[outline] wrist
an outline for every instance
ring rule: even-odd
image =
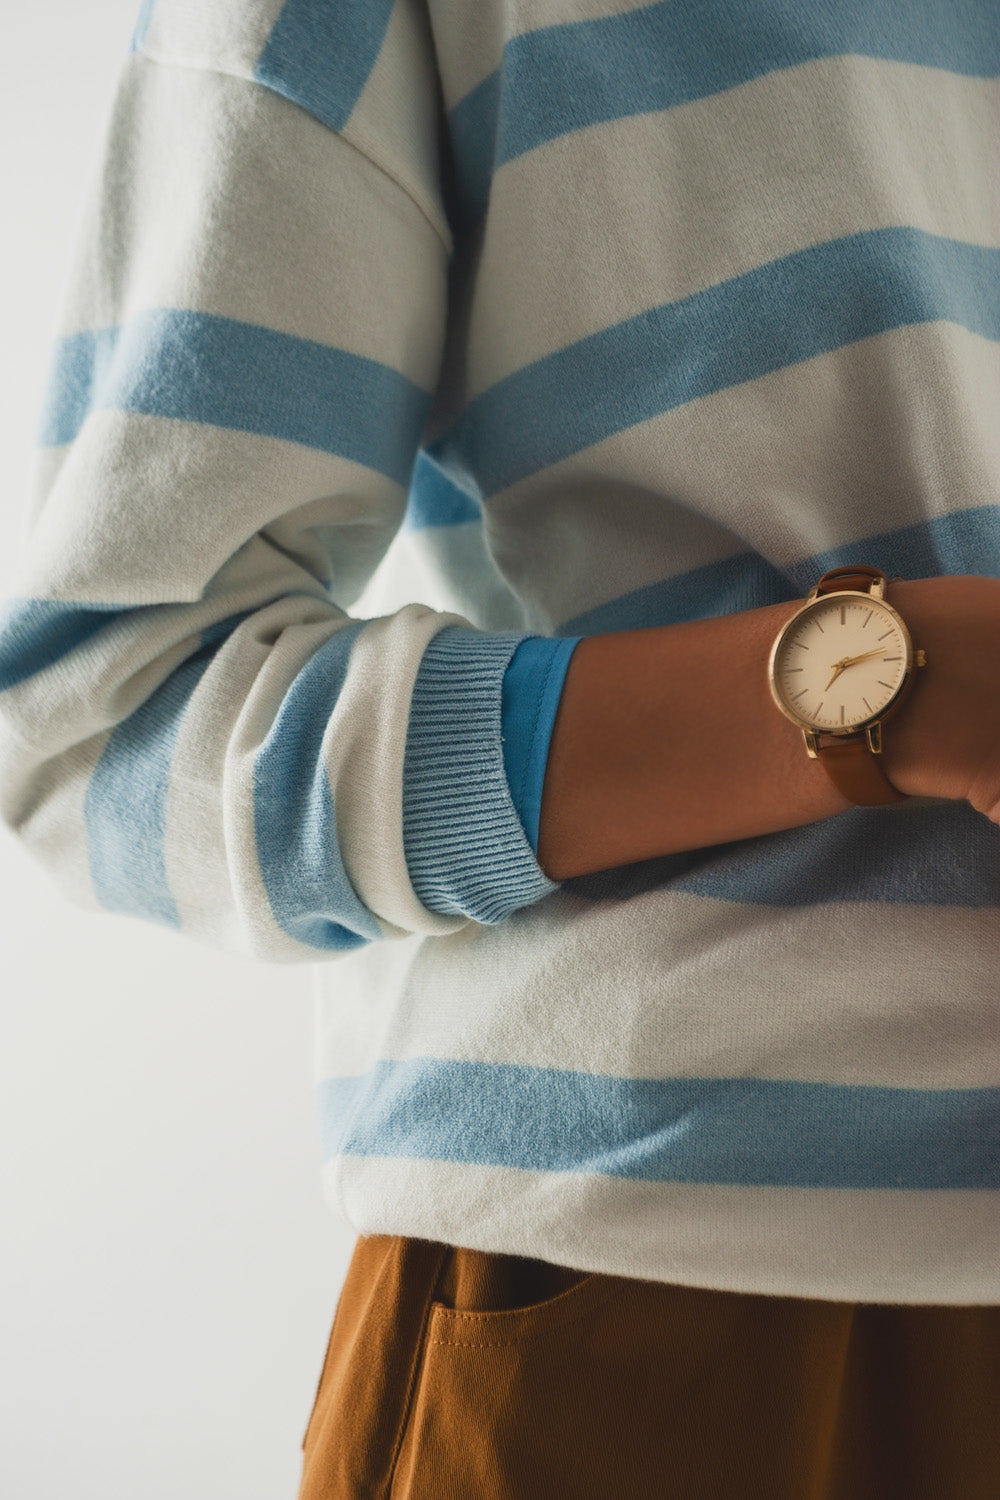
[[[778,709],[801,733],[804,751],[851,804],[873,806],[904,800],[904,795],[886,777],[882,755],[882,726],[898,709],[925,663],[925,651],[914,645],[905,621],[885,596],[889,579],[876,567],[858,564],[826,571],[774,641],[767,666],[770,691]]]
[[[886,724],[883,753],[886,775],[900,791],[909,796],[968,801],[978,810],[993,817],[1000,794],[1000,675],[996,662],[1000,640],[1000,581],[978,576],[948,576],[898,582],[890,586],[889,597],[928,656],[918,685]]]
[[[542,801],[539,848],[541,867],[556,880],[608,867],[778,831],[822,819],[850,805],[802,751],[801,734],[773,707],[764,669],[770,644],[800,600],[724,617],[582,640],[570,663],[551,742]]]

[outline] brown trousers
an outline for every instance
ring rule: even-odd
[[[896,1307],[739,1295],[580,1273],[534,1261],[389,1236],[359,1240],[343,1290],[306,1439],[301,1500],[722,1500],[1000,1500],[1000,1308]]]

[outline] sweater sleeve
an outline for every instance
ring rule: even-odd
[[[521,637],[476,632],[458,617],[415,604],[373,621],[347,613],[398,530],[441,362],[450,238],[436,177],[437,99],[430,46],[407,0],[375,4],[334,39],[317,31],[316,6],[258,0],[242,7],[164,0],[145,14],[122,78],[95,200],[86,226],[44,423],[39,496],[20,592],[0,621],[1,794],[3,815],[77,901],[168,923],[212,942],[272,959],[315,959],[385,936],[449,933],[471,919],[493,921],[551,891],[508,792],[500,728],[502,680]],[[464,768],[450,797],[438,771],[443,759]]]

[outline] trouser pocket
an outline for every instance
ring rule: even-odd
[[[577,1443],[578,1420],[584,1413],[588,1368],[603,1368],[602,1342],[615,1338],[613,1316],[607,1317],[623,1283],[617,1278],[588,1274],[521,1258],[455,1250],[443,1266],[440,1294],[428,1311],[418,1372],[393,1476],[391,1500],[489,1500],[620,1493],[607,1463],[607,1441],[598,1443],[610,1488],[588,1458],[582,1467],[564,1453],[565,1442]],[[586,1488],[573,1487],[576,1468]]]
[[[582,1273],[536,1261],[387,1237],[360,1240],[345,1283],[309,1430],[300,1500],[678,1500],[883,1500],[996,1500],[1000,1490],[996,1413],[1000,1400],[1000,1308],[895,1308],[728,1293]]]

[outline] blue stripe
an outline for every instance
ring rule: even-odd
[[[888,576],[914,579],[932,576],[974,574],[1000,578],[1000,506],[982,506],[949,514],[871,536],[858,538],[780,568],[755,553],[741,552],[721,561],[701,566],[598,605],[566,621],[558,630],[559,635],[574,636],[681,623],[738,612],[803,597],[825,570],[863,560],[882,569]],[[664,527],[671,524],[670,511],[665,511]]]
[[[6,690],[53,666],[84,646],[105,628],[127,622],[140,632],[153,613],[172,607],[175,613],[185,607],[157,605],[134,606],[82,604],[34,599],[17,599],[0,606],[0,691]],[[203,632],[200,646],[217,646],[247,615],[243,613],[223,619]]]
[[[467,236],[486,211],[494,174],[503,162],[511,159],[506,126],[505,93],[507,78],[520,61],[522,67],[531,60],[512,51],[514,47],[527,47],[530,38],[524,37],[506,45],[502,66],[483,80],[449,111],[448,121],[455,180],[448,200],[449,220],[457,240]]]
[[[413,472],[405,523],[408,529],[427,529],[481,522],[482,510],[480,504],[446,474],[425,450],[420,450]]]
[[[943,319],[990,340],[1000,339],[1000,250],[939,237],[911,228],[893,228],[848,236],[793,253],[680,300],[657,307],[572,344],[510,375],[473,400],[453,430],[431,448],[436,462],[487,497],[620,432],[696,399],[894,329]]]
[[[286,0],[255,67],[255,79],[299,105],[336,131],[346,126],[381,49],[394,0]]]
[[[255,325],[202,313],[163,309],[143,312],[121,329],[72,335],[57,350],[44,431],[47,444],[71,442],[89,411],[113,409],[234,429],[295,442],[358,462],[407,485],[431,398],[398,372],[377,362],[339,349]]]
[[[591,1173],[644,1181],[826,1189],[995,1190],[1000,1187],[1000,1088],[915,1090],[745,1078],[629,1079],[550,1069],[432,1059],[379,1062],[366,1077],[325,1080],[318,1090],[324,1154],[445,1161],[535,1171]]]
[[[594,901],[625,901],[652,890],[684,892],[717,900],[793,908],[830,903],[874,903],[1000,910],[1000,829],[964,802],[903,804],[893,809],[851,809],[833,818],[776,834],[647,861],[567,881],[564,888],[577,897]]]
[[[502,65],[453,107],[449,119],[465,217],[474,221],[486,208],[493,173],[507,162],[562,135],[608,121],[677,107],[733,88],[771,73],[820,59],[850,54],[947,70],[985,79],[1000,73],[1000,33],[995,0],[905,0],[838,0],[825,4],[778,0],[735,8],[729,0],[666,0],[619,15],[538,29],[513,38],[505,48]]]
[[[105,328],[66,336],[56,343],[44,403],[39,441],[41,446],[59,446],[73,440],[91,410],[98,404],[99,394],[107,384],[119,336],[118,328]]]
[[[355,622],[337,631],[310,659],[293,680],[256,759],[254,777],[254,815],[259,864],[274,917],[281,929],[298,941],[317,950],[340,951],[351,949],[382,935],[377,921],[358,897],[346,873],[339,847],[335,811],[322,749],[323,738],[346,676],[349,655],[364,622]]]
[[[136,614],[136,610],[123,611],[120,605],[79,604],[33,599],[15,599],[0,606],[0,691],[4,691],[47,669],[83,645],[108,625],[118,621],[123,613]]]
[[[718,562],[707,564],[625,594],[581,613],[560,626],[558,633],[565,636],[597,634],[672,624],[730,614],[802,596],[821,573],[821,568],[803,589],[797,589],[791,579],[791,569],[783,571],[756,553],[741,552]],[[858,544],[867,557],[869,543]],[[669,513],[664,518],[665,531],[670,525]]]
[[[176,903],[168,884],[164,844],[167,801],[174,745],[188,704],[216,650],[216,644],[205,645],[169,677],[129,718],[112,732],[90,780],[84,808],[92,883],[97,900],[105,909],[143,917],[178,928],[180,921]]]
[[[133,31],[130,50],[134,52],[142,48],[146,40],[157,0],[142,0]]]

